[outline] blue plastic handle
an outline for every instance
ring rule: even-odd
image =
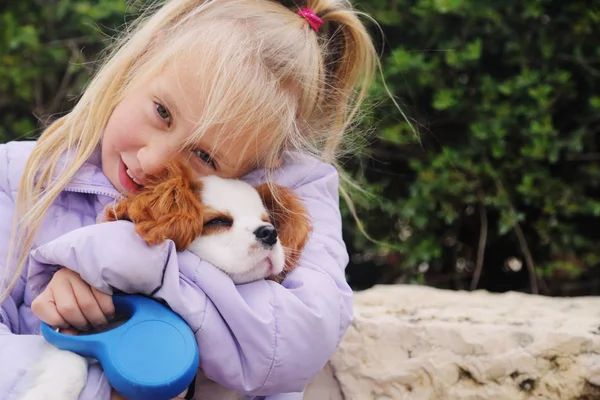
[[[86,357],[92,357],[99,361],[111,386],[126,398],[132,400],[164,400],[173,399],[187,389],[197,372],[199,363],[199,352],[193,332],[183,319],[163,304],[144,296],[116,294],[113,297],[116,312],[126,314],[129,318],[121,325],[104,332],[78,335],[66,335],[56,331],[46,324],[42,323],[41,332],[48,342],[61,349],[68,350]]]

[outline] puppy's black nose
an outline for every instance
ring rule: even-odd
[[[277,231],[273,226],[269,225],[265,225],[258,228],[253,232],[258,241],[265,245],[270,246],[274,246],[277,241]]]

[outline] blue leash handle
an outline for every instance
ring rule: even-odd
[[[71,351],[80,355],[97,359],[100,363],[111,386],[118,392],[130,400],[166,400],[173,399],[188,388],[197,372],[199,364],[199,352],[193,332],[182,318],[165,305],[145,296],[124,294],[114,294],[113,300],[117,314],[121,313],[130,317],[121,325],[103,332],[77,335],[66,335],[56,331],[45,323],[41,324],[41,332],[47,341],[58,348]]]

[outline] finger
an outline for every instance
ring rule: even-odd
[[[90,324],[96,327],[105,326],[108,322],[93,292],[93,288],[88,284],[81,280],[75,280],[71,282],[76,301],[82,314]]]
[[[93,287],[92,288],[92,292],[102,312],[107,319],[110,320],[114,317],[115,309],[112,296],[105,293]]]
[[[80,332],[73,328],[68,328],[64,329],[60,329],[59,332],[66,335],[70,335],[74,336],[79,334],[78,333]]]
[[[56,307],[53,294],[51,289],[47,288],[33,301],[31,306],[32,310],[40,319],[51,327],[60,328],[69,328],[69,323],[63,319]]]
[[[68,322],[71,326],[84,331],[89,330],[90,326],[89,323],[83,314],[78,305],[74,291],[70,283],[64,290],[53,290],[56,305],[58,311],[64,320]]]

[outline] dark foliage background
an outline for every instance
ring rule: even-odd
[[[417,136],[386,96],[381,80],[374,88],[371,103],[377,107],[364,126],[375,127],[376,135],[362,155],[346,160],[347,171],[370,195],[353,191],[358,213],[367,231],[377,242],[366,240],[344,206],[346,239],[352,256],[347,277],[356,290],[380,283],[411,282],[456,289],[484,288],[492,291],[523,290],[553,295],[600,294],[600,90],[600,6],[596,1],[527,0],[480,1],[476,0],[364,0],[356,5],[374,16],[384,30],[383,70],[386,82],[417,131]],[[34,136],[47,118],[69,110],[94,67],[93,61],[134,8],[123,0],[24,0],[0,5],[0,141]]]

